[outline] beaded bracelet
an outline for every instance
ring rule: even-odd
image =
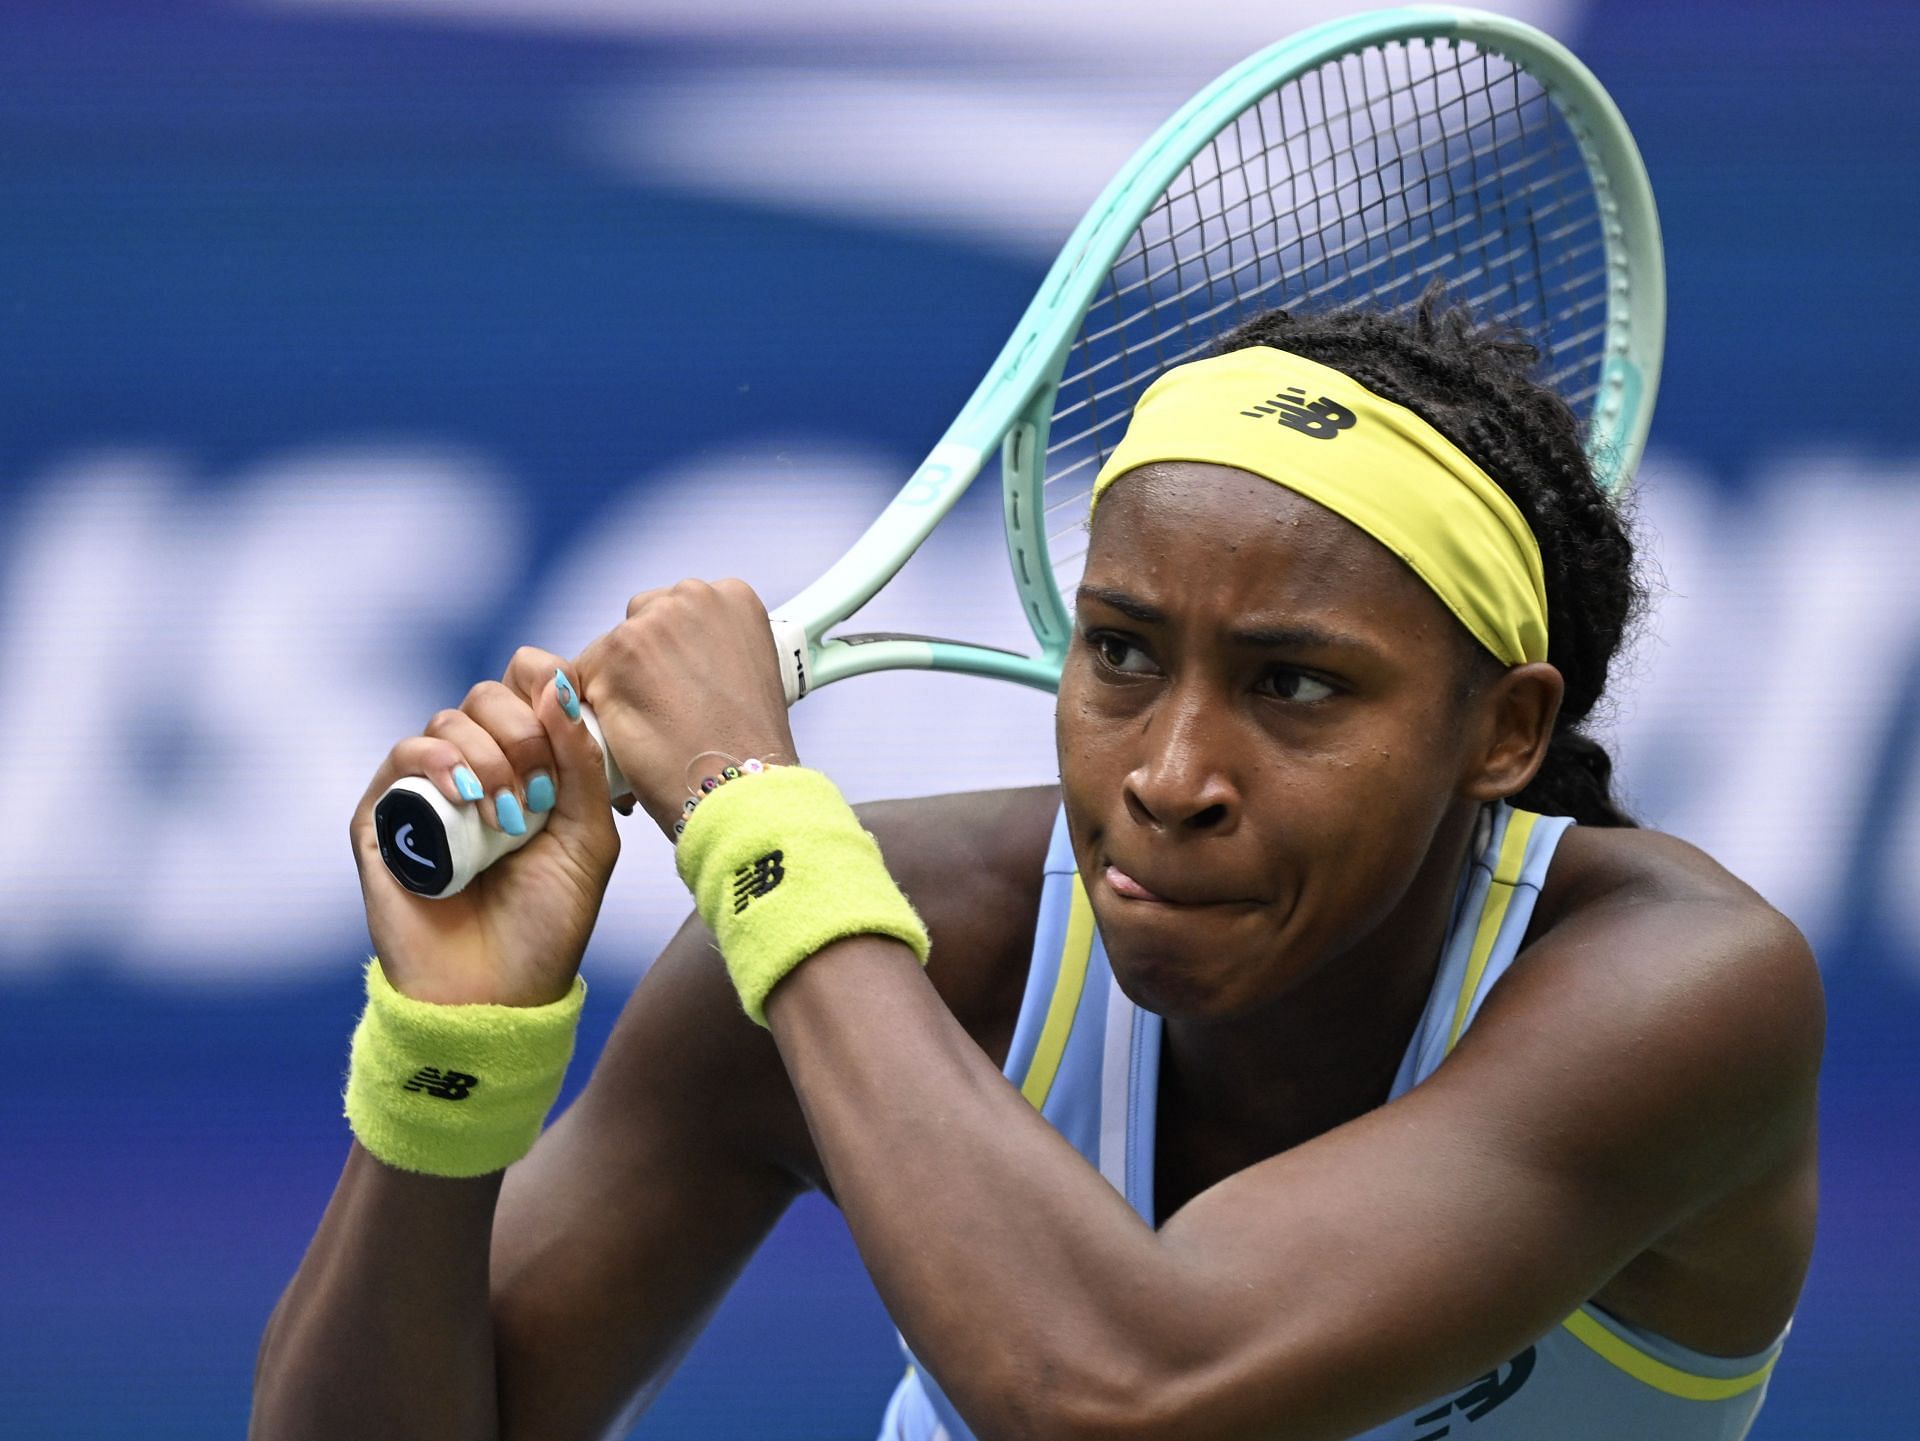
[[[729,763],[717,774],[703,777],[684,803],[682,816],[674,822],[673,831],[676,843],[684,832],[687,822],[702,799],[722,785],[745,775],[757,774],[769,768],[769,763],[756,758],[735,762],[728,756]]]

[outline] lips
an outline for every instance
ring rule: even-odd
[[[1160,882],[1167,894],[1156,891],[1109,860],[1104,866],[1103,877],[1110,890],[1124,899],[1177,907],[1195,908],[1250,903],[1243,899],[1207,895],[1189,891],[1184,887]]]
[[[1166,903],[1163,898],[1145,887],[1110,862],[1104,872],[1107,883],[1118,894],[1129,899]]]

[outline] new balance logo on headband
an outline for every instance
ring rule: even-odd
[[[476,1076],[452,1070],[442,1072],[437,1067],[424,1067],[405,1083],[404,1090],[411,1092],[421,1092],[440,1099],[458,1101],[466,1099],[479,1081]]]
[[[1326,397],[1308,401],[1302,388],[1294,386],[1240,413],[1254,420],[1272,416],[1282,425],[1317,439],[1334,439],[1340,431],[1353,427],[1356,415]]]
[[[785,878],[783,850],[776,849],[734,870],[734,913],[742,913],[751,900],[765,896]]]

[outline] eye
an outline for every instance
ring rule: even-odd
[[[1152,674],[1153,669],[1151,658],[1141,648],[1125,637],[1111,632],[1099,631],[1087,633],[1087,643],[1103,666],[1112,671],[1130,675]]]
[[[1334,686],[1306,672],[1289,667],[1281,667],[1269,672],[1263,683],[1272,694],[1283,700],[1300,703],[1311,703],[1327,699],[1335,694]]]

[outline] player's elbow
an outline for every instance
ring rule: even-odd
[[[1140,1376],[1121,1377],[1099,1386],[1084,1386],[1062,1394],[1052,1407],[1045,1435],[1063,1441],[1146,1441],[1150,1438],[1193,1436],[1191,1408],[1182,1403],[1179,1383]]]
[[[1098,1351],[1082,1346],[1069,1358],[1053,1357],[1026,1368],[1024,1375],[993,1384],[984,1425],[976,1424],[977,1434],[1000,1441],[1162,1441],[1168,1437],[1201,1439],[1221,1434],[1216,1413],[1207,1401],[1206,1368],[1165,1355],[1126,1348]]]
[[[1012,1389],[1001,1389],[984,1407],[969,1410],[969,1419],[981,1441],[1133,1441],[1137,1438],[1182,1434],[1155,1419],[1161,1413],[1153,1389],[1123,1374],[1098,1375],[1083,1363],[1070,1378],[1044,1368]]]
[[[1169,1437],[1189,1438],[1194,1441],[1224,1440],[1239,1433],[1222,1427],[1223,1416],[1207,1399],[1193,1378],[1142,1375],[1114,1378],[1111,1384],[1063,1393],[1049,1409],[1048,1425],[1037,1433],[1056,1441],[1162,1441]],[[1275,1425],[1262,1429],[1263,1441],[1272,1441],[1286,1434],[1276,1419]]]

